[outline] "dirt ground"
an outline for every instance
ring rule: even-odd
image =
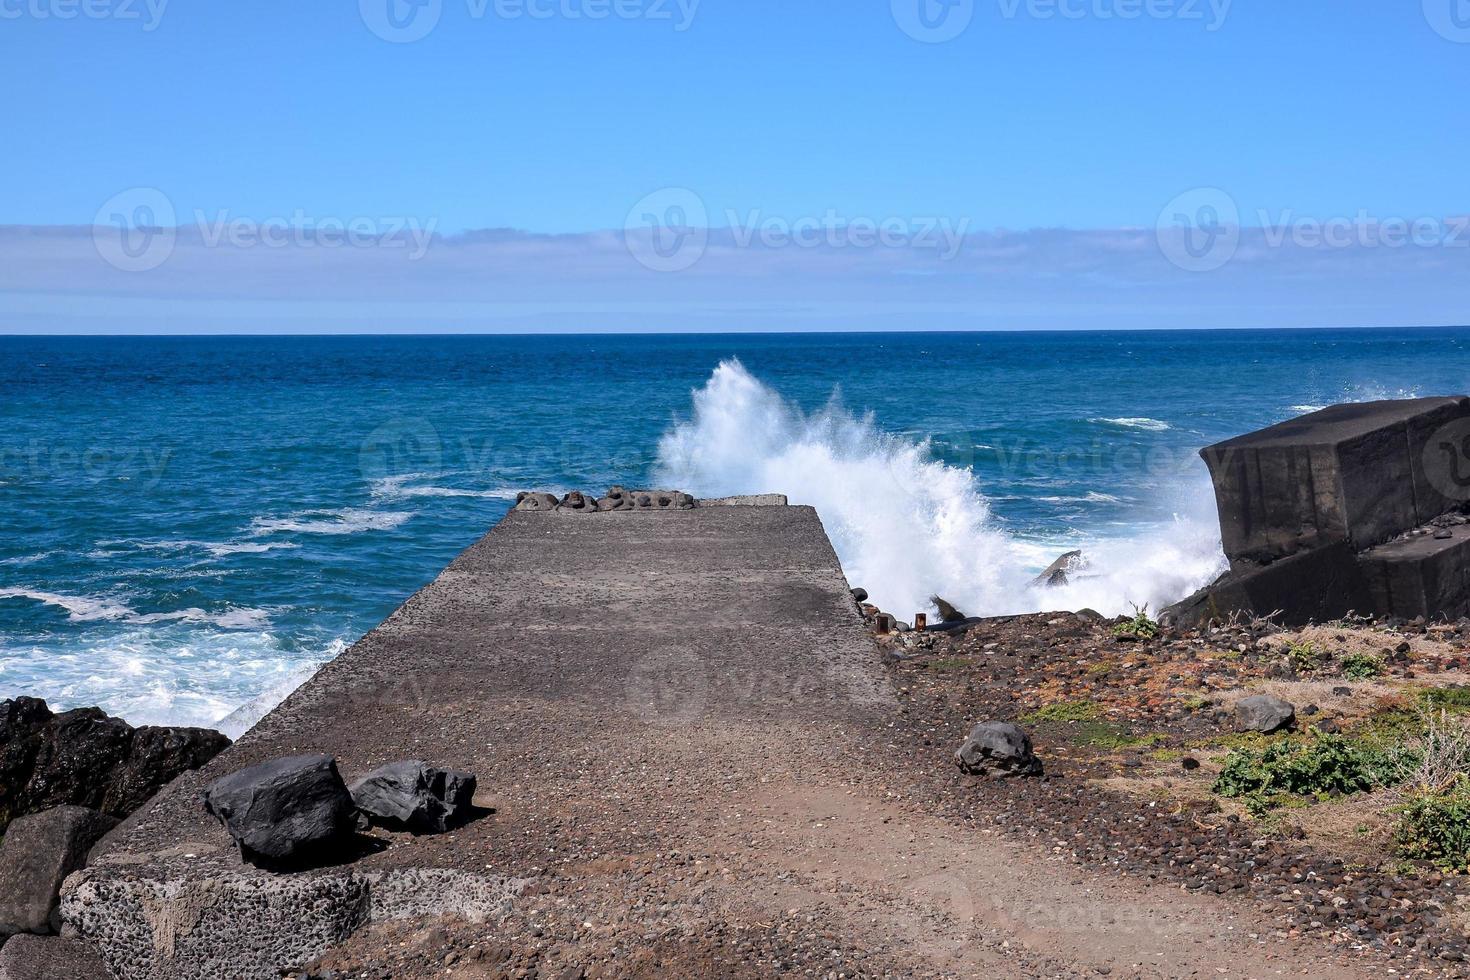
[[[1355,977],[1464,975],[1460,880],[1393,859],[1389,849],[1391,792],[1344,798],[1257,820],[1209,791],[1222,758],[1241,738],[1230,731],[1230,706],[1247,692],[1273,691],[1314,712],[1301,720],[1346,729],[1402,702],[1414,686],[1465,683],[1466,631],[1345,625],[1299,636],[1262,623],[1134,641],[1113,636],[1113,623],[1089,615],[1057,614],[984,621],[961,635],[909,634],[878,638],[874,650],[897,697],[892,707],[800,727],[729,724],[720,731],[650,724],[646,757],[621,771],[616,800],[578,795],[579,781],[548,780],[534,788],[537,814],[562,814],[554,847],[502,919],[395,922],[363,931],[307,969],[312,977],[558,978],[699,976],[724,977]],[[1040,779],[983,780],[953,768],[953,752],[975,721],[1021,719],[1047,769]],[[518,826],[514,799],[498,796],[478,801],[495,807],[508,854],[545,829]],[[1345,682],[1331,667],[1349,650],[1383,657],[1383,677]],[[1312,674],[1283,672],[1284,650],[1307,640],[1330,655]]]

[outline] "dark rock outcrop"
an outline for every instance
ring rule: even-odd
[[[969,618],[946,600],[937,595],[931,595],[929,600],[935,607],[939,614],[941,623],[950,624],[962,622]]]
[[[553,494],[536,492],[521,492],[518,496],[514,509],[518,511],[551,511],[556,509],[558,505],[558,500]]]
[[[119,818],[125,817],[183,772],[202,766],[230,744],[229,738],[213,730],[193,728],[134,727],[93,707],[53,714],[42,700],[22,697],[0,703],[0,834],[13,818],[58,806],[86,806]]]
[[[201,768],[232,743],[221,733],[206,729],[143,726],[135,729],[127,757],[122,766],[113,776],[102,808],[105,812],[120,816],[131,813],[152,797],[157,790],[185,771]]]
[[[1030,583],[1031,588],[1061,587],[1069,584],[1070,574],[1085,564],[1084,553],[1080,550],[1075,550],[1066,553],[1057,558]]]
[[[391,763],[373,770],[352,784],[349,789],[355,806],[374,823],[392,829],[404,829],[418,833],[439,833],[458,825],[468,818],[477,781],[473,773],[437,768],[417,760]]]
[[[60,925],[57,911],[60,888],[67,875],[85,866],[88,853],[100,838],[118,824],[118,820],[96,810],[74,806],[62,806],[17,818],[11,823],[0,845],[0,937],[19,933],[56,933]]]
[[[325,755],[306,755],[276,759],[243,769],[210,783],[204,790],[204,806],[222,823],[238,845],[243,860],[259,865],[276,866],[297,863],[343,842],[352,834],[354,811],[352,800],[332,758]]]
[[[0,953],[0,980],[100,980],[111,975],[92,947],[78,939],[54,936],[18,935],[6,942]]]
[[[558,505],[559,510],[577,513],[589,513],[596,511],[596,499],[577,491],[571,491],[564,496]]]
[[[1270,734],[1289,726],[1295,721],[1295,707],[1288,701],[1269,695],[1261,694],[1244,698],[1235,705],[1234,713],[1236,729],[1243,732],[1250,731]]]
[[[1041,775],[1043,765],[1034,754],[1029,736],[1015,724],[1004,722],[984,722],[975,726],[956,753],[955,760],[960,769],[970,774],[996,776]]]

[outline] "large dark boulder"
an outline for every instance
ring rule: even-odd
[[[29,784],[36,757],[52,716],[44,701],[27,696],[0,702],[0,834],[12,818],[28,812],[26,788]]]
[[[1272,733],[1289,726],[1295,721],[1295,707],[1289,702],[1270,695],[1261,694],[1248,697],[1238,702],[1235,707],[1235,724],[1238,731],[1248,732]]]
[[[56,715],[47,737],[40,746],[28,790],[32,810],[71,804],[97,808],[102,806],[113,775],[127,758],[134,730],[123,720],[108,716],[98,708],[81,708]]]
[[[120,769],[113,776],[102,808],[107,812],[122,815],[133,812],[182,772],[202,767],[231,744],[230,739],[219,732],[207,729],[145,726],[135,729],[127,757]]]
[[[955,760],[960,769],[970,774],[996,776],[1041,775],[1043,765],[1034,755],[1029,737],[1020,727],[1008,722],[985,722],[976,725],[955,755]]]
[[[53,714],[42,700],[18,698],[0,703],[0,834],[13,818],[57,806],[70,805],[91,807],[117,817],[127,816],[183,772],[202,766],[231,743],[224,735],[208,729],[143,727],[137,729],[92,707]]]
[[[374,823],[392,829],[403,829],[419,833],[440,833],[465,821],[470,813],[477,780],[473,773],[437,768],[417,760],[390,763],[373,770],[352,784],[350,791],[355,806]]]
[[[1241,562],[1210,585],[1160,612],[1161,622],[1184,629],[1227,620],[1235,616],[1272,616],[1282,625],[1294,626],[1343,618],[1350,613],[1371,610],[1373,601],[1360,563],[1350,544],[1338,543],[1298,553],[1262,566]]]
[[[57,913],[60,888],[67,875],[85,866],[87,856],[93,845],[119,821],[94,809],[72,806],[62,806],[17,818],[11,823],[0,845],[0,935],[7,936],[17,933],[55,933],[61,925]]]
[[[324,850],[331,850],[351,836],[354,824],[354,804],[332,758],[325,755],[307,755],[276,759],[243,769],[210,783],[204,791],[204,807],[222,823],[238,845],[242,859],[254,864],[269,866],[302,863]]]

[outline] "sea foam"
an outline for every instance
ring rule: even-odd
[[[1185,487],[1172,524],[1122,539],[1069,535],[1062,528],[1050,542],[1016,538],[999,525],[973,471],[934,460],[926,443],[885,433],[871,414],[855,415],[835,396],[820,410],[808,414],[753,376],[736,360],[721,362],[703,387],[693,392],[692,415],[669,430],[660,441],[655,482],[708,496],[778,492],[817,509],[850,582],[866,588],[877,604],[904,617],[929,607],[928,596],[938,593],[972,615],[992,615],[1087,606],[1109,614],[1128,613],[1135,604],[1158,608],[1211,581],[1223,564],[1207,479]],[[1077,546],[1089,553],[1089,566],[1065,589],[1034,589],[1029,583],[1050,558]]]

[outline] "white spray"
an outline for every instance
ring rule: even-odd
[[[1039,591],[1028,586],[1039,569],[1037,542],[1020,541],[998,528],[973,472],[931,459],[927,446],[881,432],[871,415],[857,416],[846,410],[835,395],[822,410],[807,414],[752,376],[738,361],[721,362],[705,386],[693,393],[693,417],[670,430],[660,442],[656,481],[705,496],[776,492],[817,509],[851,583],[865,587],[878,605],[903,617],[929,608],[928,596],[938,593],[973,615],[991,615],[1088,606],[1108,614],[1130,612],[1134,603],[1157,609],[1207,583],[1222,569],[1218,532],[1208,512],[1191,516],[1153,535],[1122,541],[1094,540],[1084,543],[1091,564],[1071,586]],[[1208,499],[1208,484],[1190,488],[1193,500]]]

